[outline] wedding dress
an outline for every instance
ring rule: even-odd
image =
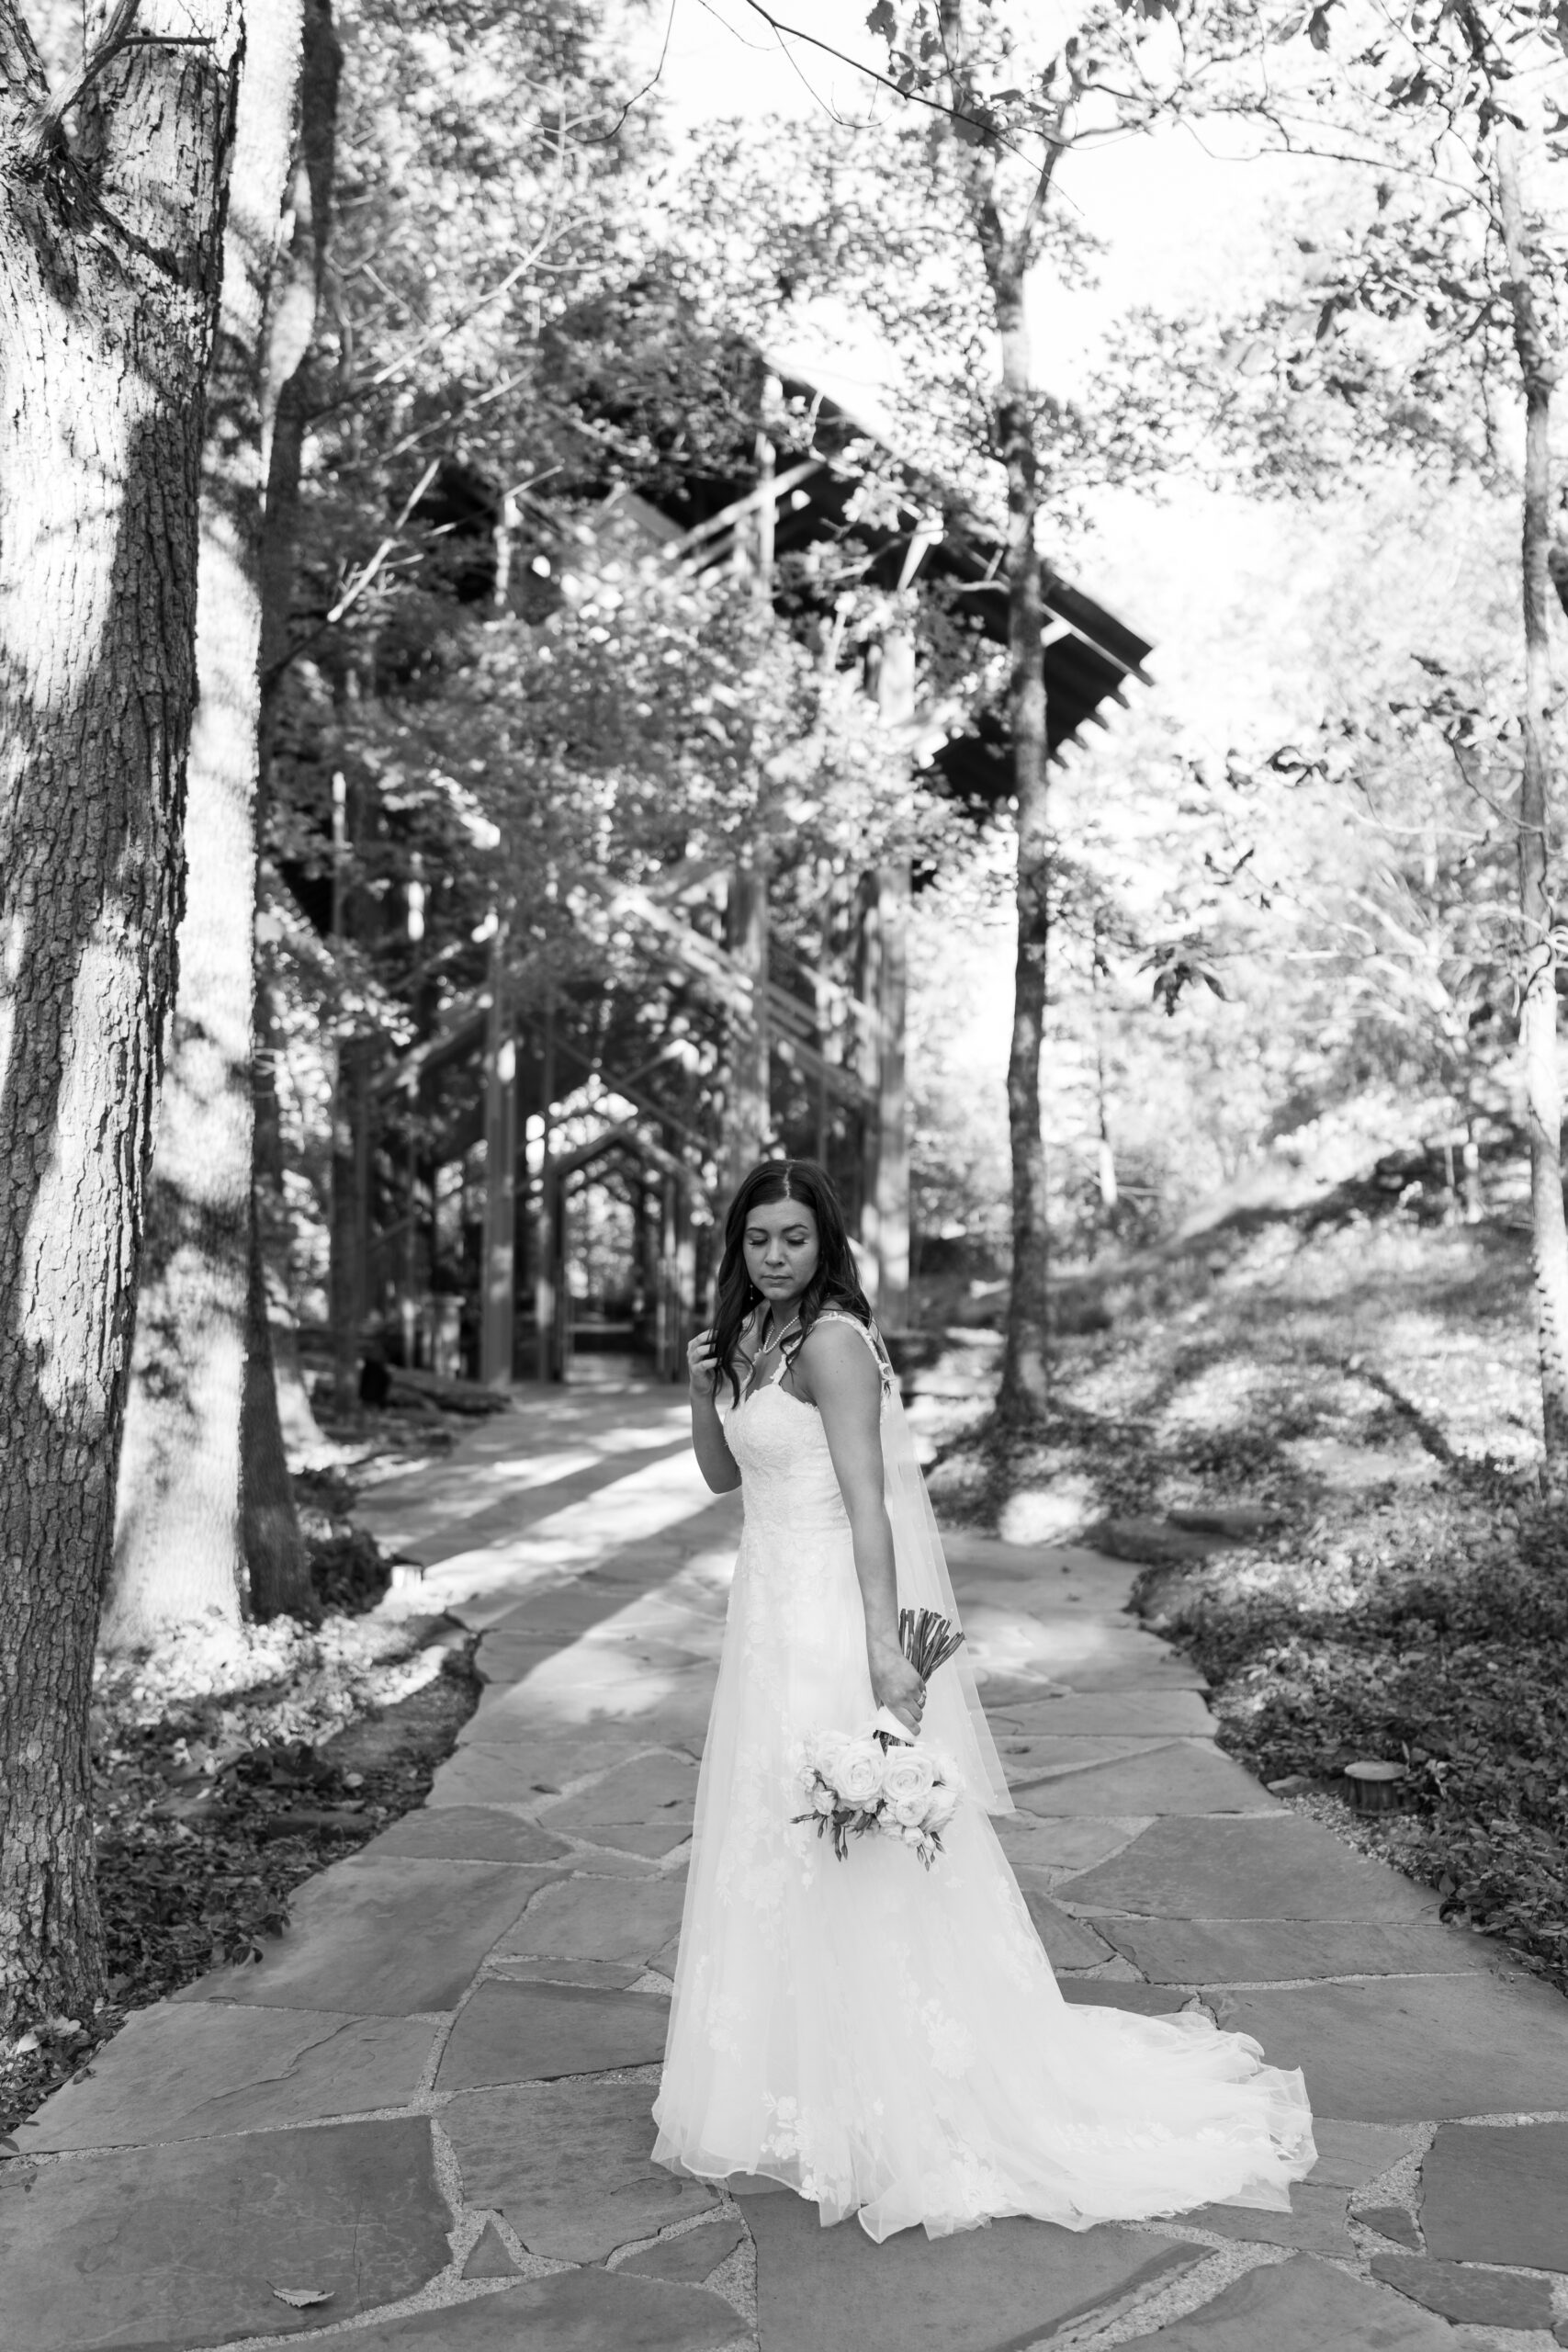
[[[727,1442],[742,1472],[745,1520],[699,1787],[667,2052],[658,2102],[656,2161],[697,2177],[768,2176],[818,2203],[824,2224],[853,2213],[875,2241],[919,2222],[933,2236],[1018,2213],[1070,2226],[1172,2214],[1212,2200],[1289,2210],[1288,2186],[1315,2161],[1303,2076],[1265,2066],[1259,2045],[1193,2011],[1158,2018],[1065,2002],[988,1816],[1011,1806],[964,1651],[931,1679],[922,1735],[955,1760],[964,1795],[929,1873],[910,1849],[875,1834],[852,1842],[843,1861],[799,1815],[801,1744],[824,1730],[865,1734],[874,1713],[849,1521],[818,1413],[775,1375],[734,1406],[720,1383]],[[844,1315],[876,1354],[883,1385],[883,1441],[901,1604],[956,1611],[897,1390],[875,1337]]]

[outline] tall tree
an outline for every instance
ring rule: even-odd
[[[86,1727],[94,1638],[107,1570],[158,1056],[172,987],[185,772],[195,684],[195,590],[204,391],[220,282],[220,225],[243,28],[232,0],[121,0],[73,83],[52,96],[17,0],[0,0],[0,1420],[6,1463],[0,1513],[0,2030],[20,2012],[89,2006],[101,1985],[101,1942],[93,1873]]]
[[[248,1385],[252,1419],[265,1412],[256,1368],[248,1373],[254,1113],[252,1078],[265,328],[289,180],[301,63],[301,0],[272,0],[248,28],[224,233],[222,301],[209,387],[197,586],[197,701],[186,782],[185,903],[177,940],[178,981],[158,1106],[137,1325],[119,1477],[115,1565],[101,1637],[114,1650],[149,1645],[165,1626],[198,1620],[239,1623],[249,1586],[242,1499],[242,1429]],[[265,1572],[264,1603],[308,1608],[310,1589],[297,1527],[288,1544],[287,1485],[255,1523]]]
[[[1012,1261],[998,1415],[1005,1421],[1028,1421],[1046,1405],[1049,1385],[1047,1305],[1047,1174],[1041,1118],[1041,1064],[1045,1039],[1052,850],[1049,808],[1040,514],[1076,505],[1105,453],[1091,454],[1095,427],[1043,391],[1031,345],[1027,289],[1050,244],[1065,243],[1049,214],[1063,161],[1074,149],[1153,127],[1187,103],[1193,59],[1186,52],[1150,55],[1155,21],[1166,14],[1199,15],[1182,0],[1089,0],[1074,19],[1044,18],[1020,0],[878,0],[865,21],[888,45],[892,86],[922,115],[946,165],[931,174],[930,195],[956,198],[960,220],[946,222],[950,245],[961,235],[984,281],[998,375],[984,404],[990,457],[1004,469],[1010,635],[1007,707],[1016,816],[1016,965],[1008,1076]],[[1235,43],[1237,9],[1220,0],[1190,29],[1206,54],[1221,54]],[[986,364],[971,329],[970,367]],[[1130,446],[1121,453],[1124,470],[1136,467]]]
[[[1043,669],[1044,615],[1037,532],[1042,484],[1036,430],[1036,390],[1025,304],[1027,280],[1036,262],[1067,107],[1064,103],[1044,124],[1043,156],[1029,168],[1023,196],[1009,218],[1002,146],[985,116],[985,68],[974,0],[942,0],[938,21],[969,220],[988,287],[1001,358],[994,434],[1007,484],[1006,571],[1010,624],[1008,707],[1017,840],[1014,1007],[1008,1070],[1012,1265],[998,1412],[1004,1419],[1025,1419],[1043,1408],[1048,1395],[1046,1171],[1041,1118],[1040,1071],[1045,1028],[1051,841],[1047,808],[1046,701]]]
[[[291,224],[269,311],[262,408],[266,484],[259,560],[260,635],[256,832],[264,852],[268,838],[277,712],[290,658],[291,618],[300,534],[300,492],[305,435],[312,411],[321,401],[317,345],[327,285],[343,55],[329,0],[305,0],[298,131],[287,212]],[[276,1033],[268,971],[264,963],[256,971],[254,1089],[254,1243],[244,1454],[248,1556],[254,1580],[269,1581],[275,1557],[290,1564],[298,1546],[298,1521],[279,1485],[283,1442],[301,1452],[320,1446],[321,1437],[303,1379],[293,1306],[284,1269],[288,1225],[276,1076]]]
[[[1360,169],[1374,194],[1350,230],[1312,253],[1312,283],[1272,305],[1241,343],[1261,356],[1235,394],[1230,424],[1252,464],[1261,423],[1269,474],[1292,490],[1342,483],[1349,468],[1398,457],[1447,474],[1467,470],[1519,504],[1520,679],[1506,715],[1457,706],[1454,680],[1443,684],[1442,729],[1462,758],[1504,752],[1512,762],[1517,856],[1516,1002],[1530,1167],[1532,1268],[1543,1417],[1545,1487],[1556,1502],[1568,1501],[1568,1221],[1564,1216],[1557,1014],[1562,933],[1551,887],[1552,847],[1559,827],[1549,623],[1554,562],[1552,516],[1560,493],[1551,444],[1568,229],[1551,194],[1547,165],[1562,164],[1568,78],[1560,19],[1530,0],[1404,0],[1404,5],[1316,11],[1309,37],[1296,10],[1259,11],[1257,51],[1269,71],[1236,76],[1226,103],[1278,148],[1328,157]],[[1500,420],[1511,410],[1522,428],[1523,467]]]

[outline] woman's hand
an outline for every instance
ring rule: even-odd
[[[878,1707],[886,1706],[909,1730],[912,1738],[919,1733],[927,1689],[921,1677],[897,1645],[868,1646],[868,1658],[873,1691]]]
[[[690,1391],[694,1398],[713,1399],[722,1368],[713,1346],[713,1332],[705,1330],[697,1334],[689,1344],[687,1353]]]

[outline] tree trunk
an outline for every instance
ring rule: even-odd
[[[239,15],[225,0],[143,0],[136,44],[102,67],[84,99],[83,154],[70,153],[15,0],[0,0],[0,1419],[7,1461],[0,1503],[0,2032],[24,2014],[85,2011],[101,1988],[101,1937],[93,1880],[86,1726],[93,1645],[112,1542],[114,1499],[159,1048],[172,987],[185,772],[192,706],[203,392],[219,296],[222,186],[232,133]]]
[[[1009,699],[1017,832],[1015,995],[1008,1074],[1011,1192],[1012,1268],[998,1413],[1006,1422],[1026,1421],[1043,1411],[1048,1396],[1046,1173],[1041,1119],[1040,1072],[1045,1025],[1050,843],[1048,823],[1043,593],[1035,531],[1038,494],[1023,290],[1024,254],[1011,249],[991,279],[1004,365],[998,420],[1008,481]]]
[[[197,593],[197,703],[192,735],[186,820],[186,888],[177,946],[179,982],[159,1105],[137,1331],[120,1470],[114,1577],[102,1637],[110,1650],[147,1646],[170,1627],[195,1622],[239,1623],[247,1587],[241,1498],[254,1120],[252,1084],[256,760],[258,716],[263,332],[291,162],[301,43],[301,0],[269,0],[251,25],[242,78],[225,235],[222,305],[209,388]]]
[[[1562,1155],[1562,1102],[1557,1055],[1557,956],[1549,885],[1551,668],[1549,633],[1551,514],[1551,414],[1556,371],[1535,308],[1520,181],[1519,134],[1508,124],[1497,133],[1495,154],[1515,344],[1525,390],[1527,438],[1521,551],[1526,670],[1518,842],[1519,897],[1525,967],[1518,1026],[1529,1142],[1533,1273],[1543,1410],[1543,1490],[1555,1502],[1568,1501],[1568,1227],[1564,1215]]]
[[[305,0],[299,126],[289,199],[292,231],[278,271],[265,347],[263,408],[266,487],[259,557],[260,685],[256,825],[261,856],[265,859],[273,751],[280,695],[289,659],[291,610],[297,565],[303,441],[311,411],[311,350],[329,251],[336,123],[342,58],[327,0]],[[266,1295],[276,1409],[283,1442],[297,1457],[318,1455],[325,1443],[304,1383],[287,1266],[288,1212],[275,1076],[276,1042],[265,978],[257,976],[254,1200]],[[253,1462],[247,1444],[244,1478],[266,1483],[271,1475],[265,1459]],[[245,1425],[265,1447],[259,1419]],[[254,1585],[259,1562],[250,1559]]]
[[[276,1042],[267,978],[264,968],[255,976],[254,1168],[253,1206],[267,1306],[268,1350],[273,1368],[274,1405],[286,1453],[307,1459],[318,1458],[326,1445],[306,1388],[288,1274],[289,1213],[284,1189],[284,1161],[276,1083]],[[248,1485],[253,1471],[247,1451],[243,1473]]]
[[[1045,1023],[1050,842],[1047,815],[1047,741],[1043,654],[1043,596],[1035,535],[1039,493],[1031,351],[1023,293],[1048,201],[1059,143],[1052,141],[1017,225],[1010,230],[1003,217],[998,183],[1001,152],[992,138],[965,130],[959,143],[970,220],[990,291],[1002,366],[995,434],[1007,481],[1006,576],[1009,605],[1009,715],[1017,831],[1015,996],[1008,1072],[1012,1264],[998,1417],[1005,1423],[1022,1424],[1040,1415],[1048,1401],[1046,1170],[1040,1113],[1040,1069]],[[955,114],[972,122],[985,112],[972,80],[972,45],[964,0],[940,0],[941,39]]]
[[[333,1089],[330,1240],[330,1304],[333,1355],[333,1409],[340,1418],[355,1419],[360,1412],[360,1367],[367,1308],[365,1280],[369,1205],[365,1186],[369,1096],[369,1038],[353,1034],[340,1040]]]
[[[282,1613],[311,1620],[319,1616],[285,1451],[271,1343],[269,1305],[259,1221],[253,1212],[249,1230],[246,1351],[242,1422],[243,1544],[254,1615],[264,1622]]]

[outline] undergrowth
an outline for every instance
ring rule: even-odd
[[[1185,1647],[1209,1678],[1224,1745],[1269,1781],[1292,1774],[1328,1783],[1358,1758],[1404,1763],[1404,1812],[1357,1817],[1358,1836],[1441,1895],[1444,1915],[1506,1937],[1523,1960],[1568,1992],[1568,1532],[1557,1516],[1527,1505],[1450,1494],[1357,1537],[1314,1528],[1289,1545],[1218,1557],[1197,1568],[1148,1571],[1142,1597],[1147,1621]]]
[[[1441,1894],[1444,1912],[1505,1937],[1525,1963],[1568,1991],[1568,1524],[1538,1503],[1539,1400],[1525,1236],[1505,1222],[1438,1230],[1359,1208],[1334,1227],[1313,1216],[1275,1225],[1230,1254],[1207,1294],[1123,1314],[1111,1328],[1058,1340],[1051,1410],[1022,1433],[972,1416],[940,1452],[931,1482],[943,1518],[1027,1540],[1099,1540],[1132,1557],[1169,1557],[1164,1514],[1184,1507],[1247,1504],[1271,1515],[1268,1537],[1145,1574],[1139,1597],[1150,1622],[1187,1649],[1208,1677],[1224,1745],[1268,1781],[1299,1774],[1318,1788],[1313,1809]],[[1358,1758],[1404,1763],[1404,1811],[1351,1814],[1341,1768]]]

